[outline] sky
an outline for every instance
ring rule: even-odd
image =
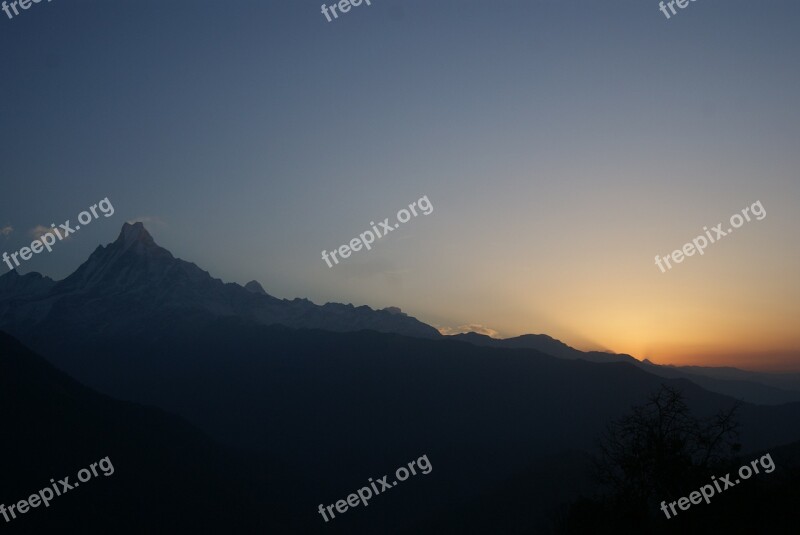
[[[257,280],[274,296],[398,308],[447,332],[470,329],[500,337],[543,332],[581,349],[604,349],[671,364],[727,365],[766,370],[800,370],[800,212],[800,105],[800,5],[791,1],[697,0],[667,20],[654,0],[496,0],[372,0],[328,22],[312,0],[54,1],[37,3],[10,20],[0,11],[0,181],[0,250],[11,253],[30,243],[34,227],[62,223],[106,197],[116,209],[19,267],[61,279],[76,269],[98,245],[114,241],[124,221],[143,221],[158,243],[227,282]],[[425,195],[434,207],[330,268],[320,254],[337,248]],[[655,262],[718,224],[759,201],[766,214],[662,273]]]

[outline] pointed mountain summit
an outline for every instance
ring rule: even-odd
[[[142,223],[138,222],[133,224],[125,223],[117,239],[107,246],[99,246],[86,261],[72,274],[58,284],[57,291],[65,292],[84,291],[106,293],[113,291],[142,292],[153,297],[153,293],[179,293],[188,286],[194,284],[204,285],[214,280],[210,275],[193,264],[176,258],[166,249],[157,245]]]
[[[268,295],[264,289],[258,281],[252,280],[245,285],[244,288],[253,293],[265,295]]]
[[[142,222],[128,223],[127,221],[123,226],[120,235],[117,240],[118,242],[122,242],[128,246],[131,246],[138,243],[144,246],[155,246],[155,243],[152,237],[145,228]]]
[[[227,318],[263,325],[277,324],[295,328],[313,328],[343,332],[366,329],[429,338],[439,338],[438,331],[412,317],[367,307],[330,303],[321,306],[304,299],[278,299],[267,294],[258,282],[252,280],[246,287],[216,279],[193,263],[175,257],[171,252],[157,244],[142,223],[125,223],[115,241],[105,246],[99,246],[78,269],[62,281],[54,282],[37,274],[8,274],[0,279],[0,327],[29,343],[39,336],[35,333],[46,331],[50,340],[57,339],[56,333],[68,340],[87,332],[105,336],[158,336],[159,331],[180,323],[189,330],[199,321],[206,322]]]

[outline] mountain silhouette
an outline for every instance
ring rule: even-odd
[[[641,361],[629,355],[595,351],[581,351],[571,347],[558,340],[543,334],[529,334],[507,339],[497,339],[481,334],[471,332],[449,336],[449,338],[487,347],[526,348],[535,350],[564,359],[579,359],[594,362],[628,362],[650,373],[667,378],[681,378],[688,379],[708,390],[753,403],[775,405],[800,401],[800,379],[791,375],[787,376],[750,372],[733,368],[713,368],[662,366],[654,364],[648,360]]]
[[[278,299],[269,295],[258,281],[251,281],[244,286],[220,281],[194,264],[177,258],[156,243],[142,223],[125,223],[117,240],[107,246],[99,246],[79,268],[64,280],[56,282],[37,273],[19,274],[13,270],[0,277],[0,327],[51,358],[57,359],[63,344],[80,346],[82,339],[74,334],[84,332],[101,333],[113,341],[130,337],[153,338],[160,328],[194,317],[239,318],[244,321],[265,325],[277,324],[298,328],[314,328],[342,332],[366,329],[425,338],[441,338],[438,331],[393,307],[375,310],[368,307],[329,303],[319,306],[306,299]],[[580,351],[544,334],[529,334],[507,339],[494,339],[474,332],[449,337],[481,346],[532,349],[560,358],[587,360],[593,362],[629,362],[659,376],[686,378],[712,391],[756,403],[775,404],[800,401],[800,381],[732,369],[684,368],[655,365],[647,361],[641,362],[629,355],[594,351]],[[75,372],[74,363],[56,361],[58,367]]]
[[[69,332],[91,330],[113,335],[123,335],[134,330],[145,334],[154,320],[168,325],[177,318],[195,315],[211,315],[217,317],[236,317],[259,324],[278,324],[301,328],[317,328],[334,331],[348,331],[365,329],[433,338],[440,336],[437,330],[411,317],[368,307],[330,303],[320,306],[305,299],[285,300],[270,296],[254,280],[246,288],[234,283],[224,283],[192,263],[176,258],[167,250],[157,245],[142,223],[125,223],[117,240],[107,246],[99,246],[77,270],[62,281],[54,282],[33,272],[21,277],[14,270],[0,277],[0,326],[38,349],[39,332],[47,331],[50,339],[59,332],[69,338]]]
[[[264,289],[258,281],[252,280],[245,285],[244,288],[253,293],[264,295],[268,295]]]
[[[575,349],[560,341],[544,334],[528,334],[506,339],[497,339],[477,333],[469,332],[450,336],[451,338],[479,345],[492,347],[521,348],[533,349],[559,358],[587,360],[591,362],[621,362],[638,363],[637,359],[629,355],[594,351],[586,352]]]
[[[155,409],[115,400],[86,388],[56,369],[7,334],[0,332],[0,406],[4,407],[3,425],[6,439],[0,442],[0,504],[13,504],[50,485],[51,478],[59,480],[68,476],[73,484],[79,470],[108,456],[114,471],[106,477],[100,473],[77,488],[54,498],[47,508],[32,509],[9,522],[0,517],[3,533],[35,533],[56,532],[98,534],[117,533],[197,533],[205,530],[247,533],[278,526],[290,515],[278,504],[279,490],[268,492],[253,478],[256,473],[265,480],[280,479],[280,472],[226,450],[183,420]],[[268,500],[276,500],[268,512],[259,513]]]
[[[182,470],[195,470],[195,461],[206,467],[197,476],[219,488],[266,494],[262,486],[277,485],[280,496],[266,501],[270,518],[282,515],[276,504],[284,504],[291,527],[278,533],[462,533],[441,528],[462,525],[465,508],[487,522],[502,510],[480,498],[530,470],[539,475],[517,488],[543,499],[529,501],[521,524],[542,531],[557,500],[573,500],[587,483],[580,480],[581,456],[568,451],[591,451],[606,422],[624,413],[665,381],[682,389],[694,411],[705,416],[733,404],[733,399],[708,392],[684,379],[664,380],[627,363],[601,363],[561,359],[527,349],[486,348],[452,340],[430,340],[369,331],[345,333],[260,326],[233,318],[220,320],[209,316],[170,326],[156,343],[130,339],[119,346],[70,355],[89,363],[90,375],[110,393],[180,414],[230,448],[254,452],[254,460],[243,465],[269,467],[272,459],[281,459],[282,472],[264,468],[250,480],[225,469],[232,461],[192,427],[162,413],[159,428],[148,421],[160,413],[94,394],[6,339],[0,339],[0,355],[23,355],[25,359],[1,359],[3,407],[24,407],[10,424],[18,441],[4,441],[4,458],[23,460],[16,478],[4,483],[2,499],[12,500],[30,479],[29,468],[49,456],[50,445],[60,433],[71,438],[71,460],[48,465],[33,480],[69,473],[108,454],[117,466],[132,465],[137,476],[131,487],[146,494],[146,481],[159,481],[167,495],[193,479],[173,474],[171,460],[154,463],[167,473],[153,474],[144,461],[111,444],[124,444],[147,459],[163,448],[169,452],[217,451],[213,454],[187,453]],[[326,525],[315,515],[316,504],[333,502],[422,453],[428,455],[434,468],[430,475],[410,480],[370,506],[342,517],[337,525]],[[800,440],[800,404],[767,407],[744,404],[741,408],[744,453]],[[215,508],[234,512],[247,526],[265,523],[243,500],[237,510],[223,496]],[[186,499],[207,503],[209,489],[200,484]],[[183,525],[162,506],[163,522],[183,529]],[[109,504],[109,515],[135,515],[131,509],[116,510]]]
[[[12,270],[0,277],[0,294],[9,299],[16,298],[18,299],[34,297],[45,294],[55,285],[55,281],[38,273],[33,272],[23,275],[19,275],[16,270]]]
[[[530,335],[498,343],[473,335],[445,338],[394,306],[382,311],[348,305],[316,305],[300,298],[290,301],[263,294],[253,285],[225,284],[158,246],[142,225],[126,225],[116,242],[98,249],[72,275],[57,283],[35,275],[8,274],[0,278],[0,327],[5,327],[62,370],[89,387],[113,398],[160,408],[191,423],[228,451],[246,452],[252,466],[271,467],[277,459],[284,474],[267,467],[234,488],[256,488],[260,497],[279,484],[294,527],[286,533],[447,533],[430,527],[431,518],[444,525],[488,492],[527,470],[551,475],[527,488],[530,495],[552,497],[532,502],[525,514],[542,530],[556,500],[572,500],[580,485],[564,487],[546,466],[572,466],[594,449],[604,427],[665,383],[683,391],[692,410],[705,418],[736,403],[733,398],[711,392],[684,378],[661,378],[628,356],[602,353],[589,356],[545,335]],[[745,403],[741,407],[743,453],[800,440],[800,402],[767,407]],[[315,511],[319,503],[330,504],[410,460],[427,454],[434,468],[430,475],[413,478],[373,504],[326,525]],[[62,388],[24,370],[5,375],[34,377],[25,384],[42,382],[44,400]],[[190,441],[202,446],[210,441],[197,432]],[[171,428],[187,429],[179,419],[169,419]],[[46,410],[58,415],[57,395]],[[12,399],[10,407],[23,403],[29,398]]]

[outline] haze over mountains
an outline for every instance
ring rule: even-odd
[[[592,351],[580,351],[546,335],[526,335],[502,340],[475,333],[466,333],[453,336],[453,338],[477,345],[492,347],[519,348],[531,348],[560,358],[587,360],[591,362],[627,362],[656,375],[667,378],[685,378],[711,391],[723,394],[754,403],[765,404],[779,404],[800,401],[800,377],[796,374],[773,374],[750,372],[733,368],[681,367],[656,365],[647,360],[640,361],[629,355]]]
[[[141,224],[125,225],[116,242],[98,249],[69,277],[57,282],[36,274],[0,276],[0,330],[9,332],[84,385],[117,399],[154,406],[184,419],[201,431],[193,440],[206,449],[219,445],[219,457],[208,461],[213,468],[239,451],[249,463],[264,468],[255,482],[233,471],[230,485],[250,489],[264,502],[280,488],[280,506],[263,505],[294,523],[288,533],[443,533],[430,526],[456,525],[464,510],[494,489],[502,489],[522,473],[541,473],[546,466],[559,466],[576,484],[553,491],[554,479],[525,482],[526,491],[538,497],[511,533],[534,529],[545,534],[552,512],[590,486],[580,461],[593,451],[606,423],[628,411],[664,383],[682,389],[693,412],[707,417],[736,403],[734,398],[697,385],[701,379],[720,389],[740,383],[697,374],[690,382],[683,370],[642,363],[630,356],[579,351],[544,335],[529,335],[500,341],[474,334],[447,337],[395,308],[380,310],[336,304],[318,306],[304,299],[282,300],[269,296],[258,282],[227,285],[155,244]],[[743,403],[740,410],[742,451],[753,452],[800,440],[800,402],[772,406]],[[59,373],[36,360],[7,337],[1,339],[23,364],[9,370],[21,384],[41,384],[44,391],[35,394],[48,402],[40,413],[56,413],[64,430],[83,417],[77,412],[58,413],[55,408],[68,399],[86,397],[86,407],[104,404],[103,397],[72,385]],[[398,486],[366,507],[326,525],[315,511],[318,503],[330,503],[425,453],[434,471]],[[110,417],[122,427],[114,436],[143,437],[153,428],[154,412],[126,426],[130,417],[122,410]],[[23,387],[6,394],[8,406],[25,406],[31,402]],[[484,519],[503,516],[501,503],[480,509]],[[191,427],[175,418],[170,425],[191,435]],[[95,431],[90,441],[103,444],[112,439]],[[764,384],[760,395],[783,395]],[[62,470],[80,469],[71,458]],[[192,453],[193,460],[205,463],[203,455]],[[164,437],[167,447],[177,438]],[[253,526],[265,520],[256,515]]]
[[[439,337],[437,330],[406,315],[334,303],[318,306],[305,299],[281,300],[268,295],[255,280],[244,287],[215,279],[194,264],[176,258],[167,250],[157,245],[141,223],[130,224],[126,223],[116,241],[107,246],[99,246],[84,264],[64,280],[56,282],[35,273],[20,276],[13,270],[0,277],[0,328],[6,328],[25,339],[38,331],[81,329],[89,326],[104,333],[124,334],[137,327],[140,321],[149,321],[155,316],[169,322],[171,315],[179,316],[205,314],[217,317],[234,316],[260,324],[279,324],[299,328],[318,328],[334,331],[370,329],[382,332],[393,332],[421,337]]]
[[[442,338],[436,329],[404,314],[394,306],[375,311],[369,307],[329,303],[320,306],[300,297],[292,300],[274,298],[255,280],[242,287],[234,283],[223,283],[192,263],[176,258],[167,250],[157,245],[142,223],[125,223],[117,240],[108,246],[99,246],[84,264],[64,280],[58,282],[34,272],[21,276],[12,270],[0,277],[0,328],[17,336],[33,347],[49,354],[52,340],[69,341],[77,333],[90,330],[103,336],[151,336],[151,327],[197,317],[235,318],[261,325],[277,324],[295,328],[313,328],[343,332],[365,329],[431,339]],[[657,366],[647,361],[642,362],[629,355],[577,350],[546,335],[527,335],[501,340],[474,333],[465,333],[451,338],[482,346],[532,349],[561,358],[587,360],[593,362],[629,362],[660,376],[688,378],[710,390],[757,403],[776,404],[800,400],[800,377],[753,373],[729,368],[682,368]]]
[[[31,510],[8,523],[0,519],[3,533],[22,533],[71,532],[69,526],[80,526],[80,533],[123,533],[140,534],[159,530],[177,533],[196,533],[206,529],[245,531],[261,526],[265,529],[280,525],[289,513],[278,502],[276,493],[264,488],[252,475],[264,470],[274,475],[279,472],[276,466],[261,466],[252,459],[224,449],[186,422],[159,410],[114,400],[84,387],[27,349],[7,334],[0,332],[0,404],[4,409],[4,428],[8,435],[0,445],[3,461],[0,488],[0,503],[12,504],[47,486],[51,478],[61,479],[68,476],[74,484],[77,471],[106,456],[114,467],[114,473],[89,480],[81,487],[54,498],[49,507]],[[260,506],[266,499],[276,501],[268,516]]]

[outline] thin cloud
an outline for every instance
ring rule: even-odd
[[[460,334],[472,332],[488,336],[492,338],[498,338],[500,333],[497,331],[479,324],[469,324],[456,327],[442,327],[438,329],[441,334],[449,336],[450,335]]]
[[[0,233],[3,237],[8,238],[9,235],[13,233],[14,229],[9,225],[10,226],[0,227]]]
[[[37,226],[29,230],[28,234],[36,240],[40,239],[43,235],[48,233],[55,234],[52,227],[48,227],[41,225],[37,225]],[[66,236],[62,239],[68,240],[71,239],[71,236]]]

